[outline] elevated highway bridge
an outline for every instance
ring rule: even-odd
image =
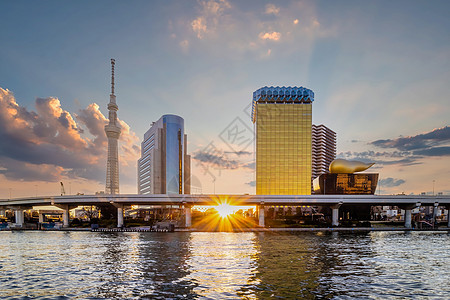
[[[332,225],[338,226],[339,207],[343,205],[397,206],[405,210],[405,227],[411,228],[411,209],[422,206],[433,206],[436,211],[438,206],[445,206],[448,210],[450,206],[450,195],[427,196],[423,195],[272,195],[200,194],[185,195],[181,194],[153,194],[149,195],[127,194],[117,195],[74,195],[4,199],[0,200],[0,213],[6,209],[14,210],[17,225],[21,226],[23,222],[23,211],[34,207],[45,206],[55,206],[63,210],[63,220],[64,226],[69,226],[69,210],[80,206],[112,204],[117,208],[118,218],[118,227],[123,227],[123,207],[131,205],[177,205],[185,210],[186,220],[186,227],[191,227],[191,208],[195,205],[217,205],[225,202],[230,205],[251,206],[257,206],[259,217],[259,225],[264,226],[265,206],[329,206],[332,210]],[[448,226],[450,227],[450,220]]]

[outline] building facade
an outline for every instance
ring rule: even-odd
[[[322,174],[328,173],[330,163],[336,158],[336,133],[330,129],[323,125],[314,125],[313,123],[312,128],[312,180],[313,180]]]
[[[311,195],[311,166],[312,156],[311,152],[312,146],[311,136],[312,126],[312,103],[314,99],[314,91],[301,87],[263,87],[253,93],[252,114],[252,120],[256,125],[256,194],[299,195]]]
[[[184,120],[180,116],[172,115],[163,115],[158,121],[154,122],[149,130],[145,133],[143,142],[141,144],[141,157],[138,161],[138,194],[190,194],[190,157],[187,153],[187,136],[184,132]]]

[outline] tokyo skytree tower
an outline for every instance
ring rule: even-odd
[[[106,181],[106,185],[105,194],[119,194],[119,172],[118,149],[118,140],[121,133],[121,129],[118,125],[117,119],[117,115],[118,107],[116,103],[116,97],[114,94],[114,73],[115,59],[111,59],[111,87],[110,102],[108,103],[109,117],[109,123],[105,127],[105,131],[108,138],[108,151],[107,166]]]

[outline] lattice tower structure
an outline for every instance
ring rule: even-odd
[[[105,130],[108,140],[108,153],[107,162],[106,185],[105,194],[119,194],[119,171],[118,148],[118,140],[122,131],[118,125],[117,116],[118,107],[116,103],[116,97],[114,93],[114,74],[115,60],[111,58],[111,88],[110,101],[107,106],[109,111],[109,123],[105,126]]]

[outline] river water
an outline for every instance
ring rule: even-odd
[[[0,232],[0,299],[7,299],[164,299],[382,299],[450,299],[450,234],[439,232],[390,232],[352,233],[227,233],[215,232],[135,233],[49,232],[29,231],[25,232]]]

